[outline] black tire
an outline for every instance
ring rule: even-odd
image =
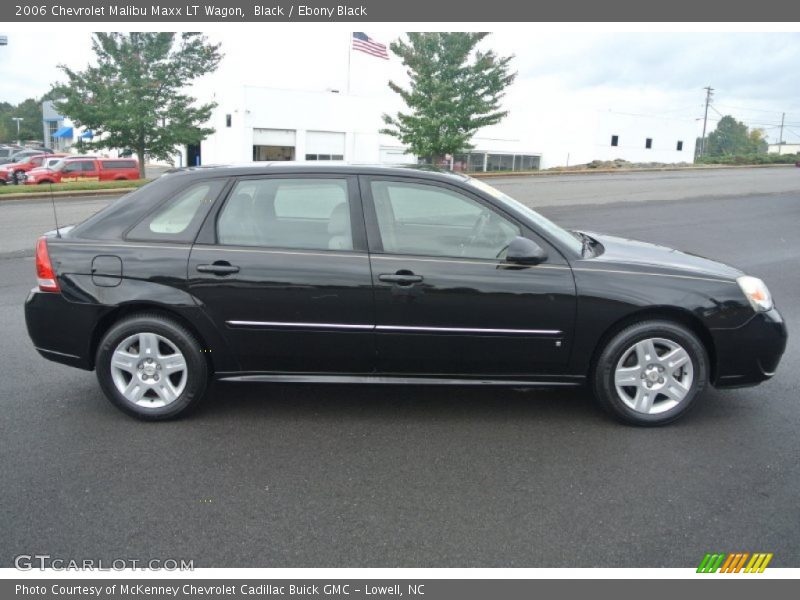
[[[682,416],[694,405],[697,397],[703,390],[708,379],[708,355],[702,343],[694,333],[684,326],[674,322],[663,320],[647,320],[624,328],[609,341],[598,357],[591,379],[595,397],[601,406],[616,418],[626,423],[642,426],[656,426],[668,424]],[[621,359],[629,353],[635,344],[651,338],[661,338],[681,346],[689,356],[693,370],[692,380],[684,397],[678,404],[657,414],[649,414],[635,410],[624,401],[617,389],[615,378],[616,368]],[[623,393],[630,393],[636,388],[623,386]],[[669,399],[656,392],[656,398],[663,402]]]
[[[24,171],[17,171],[13,173],[13,181],[15,185],[19,185],[22,184],[21,177],[24,176]]]
[[[97,349],[95,366],[98,380],[103,391],[109,400],[125,413],[144,420],[166,420],[185,414],[202,400],[206,392],[208,381],[208,366],[201,350],[201,345],[187,329],[174,321],[158,314],[143,313],[130,316],[113,325],[103,337]],[[163,406],[142,406],[125,397],[118,388],[112,373],[111,360],[119,345],[132,336],[142,333],[153,333],[162,338],[179,350],[185,360],[186,374],[182,390],[176,398]],[[156,397],[152,402],[160,402]]]

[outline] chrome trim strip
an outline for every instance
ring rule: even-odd
[[[278,322],[258,321],[230,320],[225,323],[233,327],[260,327],[328,329],[367,330],[407,332],[426,332],[496,334],[507,334],[560,335],[564,333],[560,330],[528,329],[480,328],[410,326],[388,325],[345,324],[302,322]]]
[[[505,379],[477,379],[429,377],[420,376],[414,377],[407,377],[376,375],[318,375],[302,373],[292,374],[259,374],[239,375],[219,373],[215,375],[218,381],[239,382],[279,382],[302,383],[377,384],[445,385],[488,386],[535,387],[567,387],[583,385],[584,377],[579,378],[571,376],[575,381],[534,380],[524,379],[517,380]]]
[[[259,327],[287,327],[306,328],[329,329],[333,328],[338,329],[361,330],[374,330],[375,325],[359,324],[339,324],[323,323],[279,322],[245,321],[231,320],[225,323],[230,326]]]
[[[68,358],[81,360],[80,356],[72,354],[61,352],[40,347],[35,347],[36,350],[44,353],[56,355]]]
[[[217,252],[252,252],[268,254],[287,255],[313,256],[336,257],[361,258],[368,258],[367,254],[355,251],[341,250],[333,250],[326,252],[322,250],[296,251],[264,248],[255,246],[251,248],[233,248],[222,246],[203,244],[195,244],[193,249]]]
[[[461,264],[472,264],[485,265],[494,267],[501,266],[510,266],[519,267],[519,265],[493,259],[477,259],[471,260],[467,259],[435,258],[412,255],[398,255],[394,256],[375,254],[371,254],[369,258],[373,259],[405,261],[433,262],[438,263]],[[530,268],[537,269],[571,270],[569,266],[540,264],[538,265],[526,265]]]
[[[722,283],[736,284],[736,281],[718,278],[696,276],[667,273],[658,273],[634,271],[618,270],[593,268],[577,267],[573,267],[573,271],[607,273],[634,275],[678,278],[687,279],[707,281]]]
[[[188,243],[182,245],[176,244],[172,242],[163,244],[120,243],[104,242],[93,242],[89,243],[85,242],[60,242],[56,240],[51,241],[48,239],[49,244],[66,247],[77,246],[127,248],[141,248],[162,249],[185,250],[190,250],[192,245]]]
[[[546,335],[559,335],[564,333],[560,330],[528,329],[485,328],[438,327],[418,326],[376,325],[377,331],[407,331],[411,332],[418,331],[425,331],[449,333],[473,333],[490,334],[494,333],[505,334],[523,334]]]

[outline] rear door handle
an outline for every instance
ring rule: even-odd
[[[232,265],[226,261],[217,261],[212,264],[200,264],[196,266],[196,271],[203,273],[209,273],[222,276],[237,273],[240,269],[238,266]]]
[[[380,281],[388,283],[395,283],[402,286],[412,285],[423,281],[423,277],[415,274],[409,271],[399,271],[394,274],[381,274],[377,277]]]

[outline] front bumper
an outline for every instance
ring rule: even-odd
[[[719,388],[752,386],[771,378],[776,371],[787,344],[788,334],[785,322],[779,312],[774,308],[769,311],[755,314],[749,321],[739,328],[711,330],[716,356],[716,369],[713,381],[714,386]]]

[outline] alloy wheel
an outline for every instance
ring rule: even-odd
[[[148,408],[158,408],[166,406],[175,401],[185,389],[188,377],[188,367],[185,357],[175,344],[165,337],[151,332],[143,332],[129,336],[119,343],[112,355],[110,365],[112,380],[119,393],[132,403],[138,406]]]
[[[619,398],[630,408],[636,412],[653,415],[671,410],[685,400],[691,389],[694,378],[694,369],[690,355],[680,344],[665,338],[646,338],[630,346],[621,356],[614,372],[614,384]]]

